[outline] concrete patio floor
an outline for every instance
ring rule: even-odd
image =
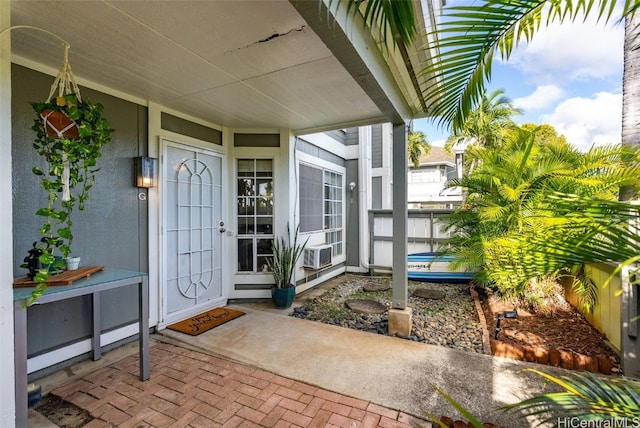
[[[511,428],[528,427],[533,422],[495,411],[499,406],[547,391],[549,387],[540,376],[523,369],[534,368],[556,375],[567,374],[565,370],[407,341],[403,339],[367,333],[285,316],[290,311],[273,309],[269,303],[229,305],[247,314],[195,337],[168,330],[152,335],[151,379],[144,383],[137,379],[137,345],[133,344],[104,354],[101,361],[85,361],[39,381],[44,393],[51,392],[90,411],[96,419],[88,427],[136,427],[295,426],[386,427],[431,426],[425,419],[423,409],[435,415],[462,419],[455,409],[432,388],[433,384],[451,395],[482,420]]]

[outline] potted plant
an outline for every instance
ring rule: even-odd
[[[39,231],[42,235],[39,260],[42,267],[53,266],[55,271],[61,270],[70,254],[73,240],[71,214],[77,203],[78,210],[84,210],[85,204],[89,197],[89,192],[95,182],[95,173],[100,170],[96,166],[101,154],[102,147],[110,141],[113,130],[103,115],[104,107],[81,98],[78,92],[59,96],[52,96],[47,102],[31,103],[37,115],[32,128],[36,133],[33,147],[46,161],[45,171],[36,166],[31,170],[41,178],[40,186],[48,193],[47,206],[37,210],[36,214],[44,218],[45,222]],[[38,285],[32,296],[31,302],[41,294],[46,287],[45,283],[50,274],[49,269],[41,268],[33,278]],[[36,254],[35,247],[28,254]],[[55,250],[61,253],[56,257]]]
[[[287,225],[287,236],[274,239],[272,246],[273,257],[267,259],[267,263],[274,279],[274,285],[271,290],[273,303],[276,308],[289,308],[294,300],[295,294],[295,272],[298,261],[308,241],[308,237],[304,243],[299,243],[299,226],[297,226],[292,241],[289,225]]]
[[[24,258],[23,263],[19,266],[28,270],[28,277],[33,280],[38,272],[41,268],[40,258],[45,250],[39,247],[37,241],[32,243],[32,248],[28,250],[28,255]]]

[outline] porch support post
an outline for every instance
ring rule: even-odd
[[[398,123],[393,125],[393,160],[392,164],[393,170],[393,218],[393,242],[392,273],[392,307],[389,312],[389,335],[409,336],[411,332],[411,310],[408,306],[408,269],[407,265],[408,253],[408,188],[407,184],[408,174],[407,147],[407,127],[405,123]]]

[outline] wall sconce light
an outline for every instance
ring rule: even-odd
[[[157,187],[157,159],[149,157],[137,157],[135,160],[136,176],[137,184],[136,182],[138,188],[148,188]]]

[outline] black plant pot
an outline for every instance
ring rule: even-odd
[[[38,271],[41,267],[39,260],[39,258],[27,258],[26,260],[28,272],[27,277],[28,275],[29,279],[33,280]]]

